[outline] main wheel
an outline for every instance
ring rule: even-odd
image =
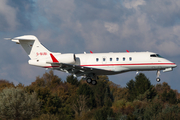
[[[160,82],[160,78],[156,78],[156,81],[159,82]]]
[[[86,82],[90,84],[92,81],[92,79],[91,78],[87,78],[86,81]]]
[[[92,80],[92,83],[90,84],[95,85],[97,84],[97,81],[96,80]]]

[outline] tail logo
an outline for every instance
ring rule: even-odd
[[[47,54],[47,52],[37,52],[36,55],[39,56],[46,56]]]

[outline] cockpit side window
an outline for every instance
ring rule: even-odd
[[[162,58],[163,57],[158,54],[151,54],[150,57],[158,57]]]
[[[161,58],[163,57],[158,54],[157,55],[156,53],[157,57],[161,57]]]
[[[151,54],[150,57],[157,57],[156,54]]]

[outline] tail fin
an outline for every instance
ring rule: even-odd
[[[21,45],[31,59],[36,59],[43,56],[49,55],[50,51],[43,46],[35,36],[31,35],[23,35],[25,36],[16,37],[10,40],[13,40],[11,41],[18,43],[16,44],[21,44]]]

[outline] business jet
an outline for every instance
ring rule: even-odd
[[[54,70],[58,70],[63,72],[70,73],[77,77],[80,76],[84,76],[84,77],[89,84],[96,85],[97,81],[98,75],[113,75],[131,71],[157,71],[157,76],[156,81],[160,83],[160,78],[159,78],[161,69],[164,72],[172,71],[177,65],[174,63],[162,57],[158,54],[151,52],[129,52],[127,49],[127,52],[111,53],[113,52],[107,53],[92,53],[94,52],[88,53],[84,52],[83,54],[79,54],[69,53],[66,54],[51,52],[43,46],[35,36],[31,35],[26,35],[18,37],[17,37],[10,39],[12,41],[16,43],[21,45],[31,59],[27,62],[31,65],[32,65],[44,68],[49,68]]]

